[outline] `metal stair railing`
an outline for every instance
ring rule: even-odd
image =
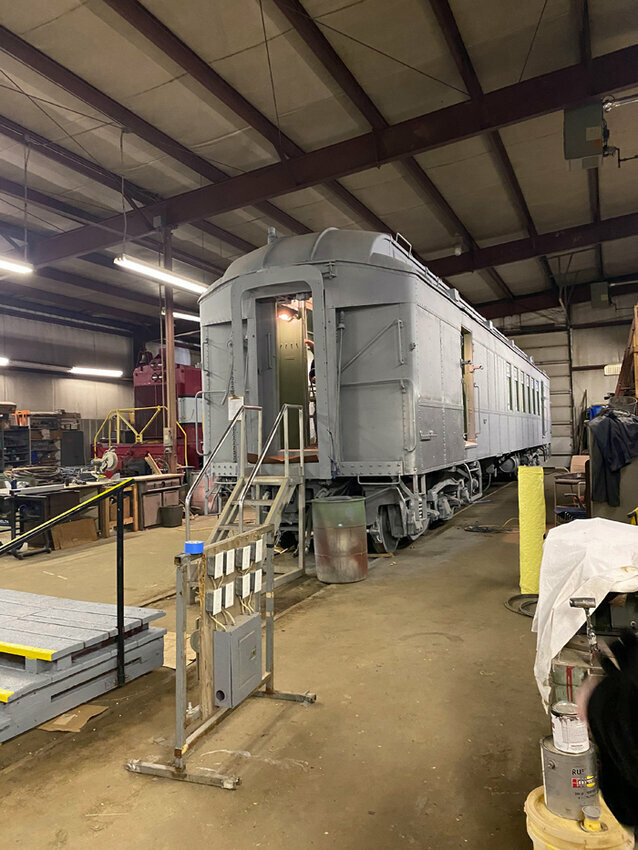
[[[239,477],[243,477],[245,472],[246,450],[245,419],[244,411],[253,410],[258,412],[258,453],[261,454],[262,416],[262,407],[255,405],[242,405],[234,415],[218,442],[189,488],[185,501],[185,540],[190,541],[190,509],[193,493],[206,474],[211,464],[229,435],[234,429],[238,421],[241,425],[240,432],[240,444]]]
[[[299,486],[301,495],[303,490],[304,472],[304,464],[303,407],[299,405],[286,403],[281,407],[265,443],[251,472],[240,496],[237,501],[239,517],[239,533],[243,533],[243,524],[244,502],[254,483],[263,464],[273,440],[278,431],[283,420],[284,442],[284,478],[290,483],[289,411],[297,409],[299,418],[299,461],[300,481]],[[304,540],[300,538],[298,547],[303,548]],[[305,493],[304,495],[304,508],[305,506]]]

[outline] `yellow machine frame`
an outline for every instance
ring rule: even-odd
[[[135,443],[143,443],[145,432],[163,410],[168,413],[166,405],[158,405],[149,407],[112,409],[106,416],[96,433],[93,442],[93,453],[96,454],[98,438],[108,424],[107,440],[109,449],[115,443],[121,443],[122,426],[134,433]],[[155,411],[142,429],[138,431],[129,419],[125,418],[125,414],[132,418],[140,411]],[[184,438],[185,459],[187,455],[187,433],[178,421],[177,425]],[[115,432],[115,440],[112,439]]]

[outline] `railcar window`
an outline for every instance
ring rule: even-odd
[[[521,371],[520,376],[520,381],[522,401],[522,412],[526,412],[526,400],[525,381],[527,376]]]
[[[546,426],[545,403],[545,386],[544,382],[541,382],[541,406],[542,424],[542,428],[543,436],[546,432]]]
[[[526,378],[527,389],[528,405],[528,412],[531,413],[532,411],[532,393],[530,385],[532,382],[529,375],[527,375]]]
[[[514,367],[514,385],[515,391],[516,411],[520,411],[520,403],[519,380],[519,372],[517,367]]]
[[[511,411],[513,408],[513,396],[512,383],[511,364],[506,362],[506,369],[507,391],[507,409]]]
[[[539,386],[539,382],[538,379],[535,383],[536,388],[535,393],[536,410],[536,414],[539,415],[540,413],[540,399]]]

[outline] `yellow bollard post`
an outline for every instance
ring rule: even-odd
[[[520,466],[518,472],[518,495],[520,542],[519,547],[520,583],[521,593],[531,594],[538,593],[543,541],[546,525],[546,511],[544,491],[543,469],[536,466],[532,467]]]

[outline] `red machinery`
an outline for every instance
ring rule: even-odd
[[[94,442],[94,455],[101,458],[107,450],[115,451],[119,460],[118,469],[135,474],[142,474],[147,471],[144,459],[149,453],[162,468],[164,464],[165,455],[163,432],[166,410],[166,377],[162,354],[138,364],[133,373],[134,409],[111,411],[98,432]],[[201,392],[201,368],[175,363],[178,420],[177,437],[177,459],[180,464],[198,467],[202,464],[196,445],[201,439],[201,433],[196,423],[196,395]]]

